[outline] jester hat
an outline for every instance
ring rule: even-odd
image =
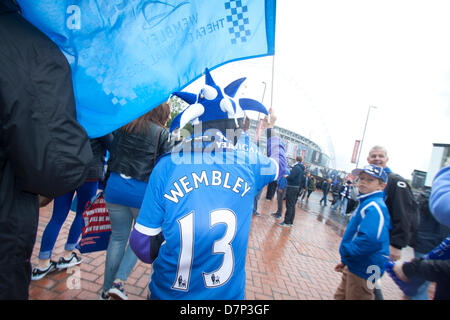
[[[178,128],[182,129],[189,121],[195,124],[214,120],[229,119],[234,119],[238,128],[237,119],[245,117],[244,110],[251,110],[263,113],[268,115],[268,112],[264,105],[255,100],[247,98],[241,98],[236,102],[234,98],[240,86],[246,80],[245,76],[230,83],[223,91],[213,80],[207,67],[205,70],[205,85],[200,91],[198,95],[187,92],[174,92],[173,95],[177,96],[189,104],[187,108],[173,119],[170,128],[170,133]]]

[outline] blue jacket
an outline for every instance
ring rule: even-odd
[[[438,222],[450,228],[450,166],[446,166],[439,171],[436,175],[433,181],[432,186],[432,190],[429,203],[430,205],[430,210]]]
[[[277,181],[277,185],[280,190],[283,190],[287,185],[287,181],[284,175],[289,175],[290,173],[290,169],[288,168],[286,168],[286,170],[285,174],[279,177]]]
[[[367,279],[374,274],[373,266],[379,266],[379,277],[383,274],[385,269],[384,266],[389,254],[389,242],[390,216],[384,201],[384,195],[383,191],[377,191],[372,193],[358,196],[360,204],[350,220],[348,224],[339,249],[342,263],[348,267],[349,271],[357,275],[362,278]]]

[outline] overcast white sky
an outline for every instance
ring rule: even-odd
[[[377,106],[371,109],[359,165],[365,165],[368,151],[375,143],[387,147],[391,169],[409,179],[414,169],[427,171],[433,143],[450,143],[450,0],[380,0],[376,1],[362,0],[279,0],[277,4],[276,39],[275,57],[260,58],[229,64],[211,72],[220,86],[242,76],[247,76],[246,87],[241,90],[242,95],[260,100],[263,95],[265,81],[267,85],[263,103],[268,107],[272,104],[278,119],[277,125],[304,135],[319,144],[326,153],[335,155],[337,169],[350,170],[356,166],[350,162],[355,140],[361,140],[369,106]],[[271,99],[272,81],[272,63],[274,63],[273,100]]]

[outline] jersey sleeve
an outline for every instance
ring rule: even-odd
[[[140,260],[146,263],[152,263],[157,256],[161,245],[164,241],[164,237],[161,226],[163,218],[164,210],[161,202],[162,196],[162,190],[164,190],[164,181],[163,177],[164,165],[160,164],[155,167],[150,177],[139,214],[133,229],[131,232],[129,242],[130,246]]]
[[[274,159],[267,157],[259,153],[257,163],[254,167],[255,182],[257,190],[261,190],[264,186],[271,182],[276,180],[278,177],[278,173],[279,169],[278,164]]]
[[[162,203],[165,184],[164,177],[165,177],[164,170],[165,164],[161,163],[156,165],[149,179],[139,214],[136,223],[136,229],[141,231],[141,232],[149,235],[153,235],[161,230],[161,225],[163,220],[164,208]]]
[[[268,138],[267,142],[268,158],[261,153],[258,154],[258,159],[256,169],[254,173],[256,178],[257,189],[260,190],[267,184],[278,179],[279,177],[284,175],[286,171],[287,165],[285,154],[285,149],[282,140],[277,136],[273,134],[272,129],[267,129],[267,136]]]
[[[286,154],[284,144],[280,137],[274,134],[273,129],[267,129],[267,138],[268,155],[272,160],[276,162],[277,166],[277,175],[276,179],[281,176],[285,175],[286,170],[288,166],[287,165]]]

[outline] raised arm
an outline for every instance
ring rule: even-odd
[[[266,117],[264,120],[264,125],[267,130],[267,144],[268,156],[274,160],[278,165],[278,173],[277,178],[285,174],[287,166],[287,162],[285,154],[285,149],[284,144],[280,137],[276,133],[274,126],[277,118],[273,112],[272,107],[269,111],[269,118]]]

